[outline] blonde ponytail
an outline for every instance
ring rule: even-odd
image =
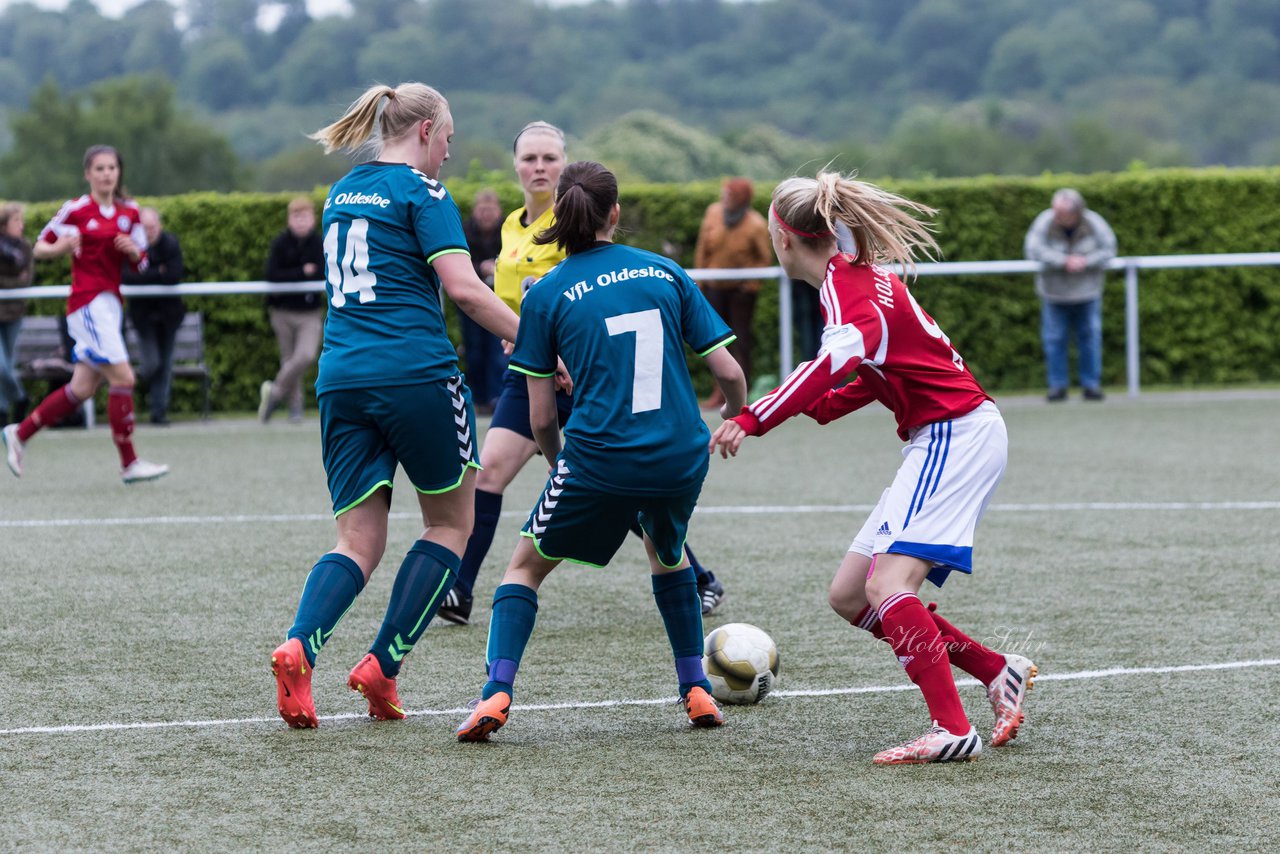
[[[368,147],[380,151],[383,142],[398,139],[420,121],[433,120],[432,137],[440,124],[438,120],[448,107],[446,99],[435,89],[422,83],[410,82],[394,87],[383,84],[373,85],[354,101],[339,120],[309,135],[323,145],[326,154],[339,149],[355,152]],[[384,97],[388,102],[379,115],[379,107]],[[379,130],[374,132],[375,120]]]
[[[935,259],[940,252],[930,224],[917,217],[933,217],[937,210],[897,195],[875,185],[833,172],[819,172],[815,179],[793,177],[778,185],[773,194],[774,215],[792,233],[810,233],[816,237],[798,236],[800,240],[810,243],[830,241],[838,223],[845,225],[852,237],[857,264],[867,265],[896,262],[908,271],[914,268],[916,255]]]

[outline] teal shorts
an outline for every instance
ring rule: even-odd
[[[442,380],[403,386],[329,390],[318,397],[323,455],[335,518],[362,502],[382,486],[392,487],[397,463],[402,467],[417,491],[428,494],[447,492],[459,486],[467,468],[479,468],[474,411],[469,390],[459,375]]]
[[[637,520],[655,546],[659,560],[667,568],[679,566],[683,560],[689,520],[696,506],[702,484],[689,492],[678,495],[622,495],[590,488],[575,480],[569,466],[563,458],[558,459],[556,473],[549,478],[541,496],[522,529],[522,535],[531,538],[540,554],[549,560],[564,560],[597,567],[606,566],[629,534],[633,521]]]

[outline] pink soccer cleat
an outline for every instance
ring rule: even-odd
[[[278,647],[271,655],[271,668],[277,683],[277,700],[279,712],[283,720],[292,728],[318,728],[318,719],[312,698],[311,683],[311,668],[308,664],[300,639],[290,638]]]
[[[361,693],[368,702],[370,717],[380,720],[401,720],[406,716],[398,697],[395,679],[384,676],[377,658],[369,652],[350,673],[347,683],[350,688]]]
[[[981,753],[982,743],[973,726],[965,735],[955,735],[936,724],[923,735],[892,748],[877,753],[873,759],[874,763],[880,765],[919,764],[936,762],[967,761],[974,759]]]
[[[1014,739],[1025,720],[1023,707],[1027,693],[1033,686],[1039,670],[1031,660],[1017,654],[1005,654],[1006,668],[987,688],[987,695],[995,714],[995,724],[990,743],[992,747],[999,747]]]

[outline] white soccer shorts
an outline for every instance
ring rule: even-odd
[[[1006,429],[998,408],[988,400],[963,417],[922,426],[914,430],[903,452],[904,460],[891,485],[883,494],[848,550],[869,557],[883,553],[898,553],[917,557],[934,565],[928,579],[939,587],[951,570],[971,573],[974,531],[1006,468],[1008,443]]]
[[[67,315],[68,331],[74,342],[72,361],[94,364],[121,364],[129,361],[122,330],[123,310],[120,298],[112,292],[101,292],[88,304]]]

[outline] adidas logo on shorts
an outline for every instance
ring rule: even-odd
[[[887,523],[888,522],[883,522],[877,531],[875,536],[892,536],[892,534]]]

